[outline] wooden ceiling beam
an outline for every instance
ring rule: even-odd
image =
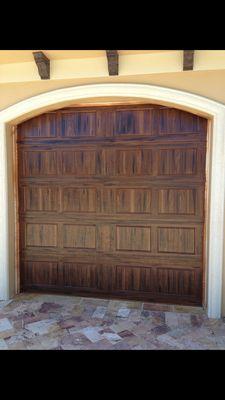
[[[183,71],[188,71],[193,70],[194,60],[194,50],[184,50],[183,53]]]
[[[119,58],[118,51],[116,50],[106,50],[107,57],[108,63],[108,67],[109,75],[117,75],[120,73],[118,72],[119,66]]]
[[[38,69],[39,74],[42,80],[43,79],[50,79],[50,61],[47,57],[42,51],[37,51],[39,52],[33,52],[34,59]]]

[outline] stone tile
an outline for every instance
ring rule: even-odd
[[[9,350],[31,350],[29,349],[28,348],[26,342],[17,342],[17,343],[10,346],[9,345]]]
[[[112,344],[107,340],[103,338],[102,339],[102,340],[98,342],[93,343],[89,342],[89,344],[81,345],[80,349],[83,350],[98,350],[96,351],[105,350],[114,350],[114,346],[116,346]]]
[[[217,337],[217,335],[214,339],[215,344],[216,344],[219,349],[223,349],[224,351],[225,347],[225,338],[224,336],[220,337],[222,336]]]
[[[157,336],[157,340],[161,343],[168,345],[174,348],[180,349],[184,349],[186,347],[180,343],[169,335],[168,334],[165,334]]]
[[[4,319],[0,319],[0,338],[5,338],[12,335],[14,331],[13,327],[11,323],[8,318],[2,318]]]
[[[120,302],[116,300],[110,300],[108,304],[108,312],[115,313],[117,312],[120,307],[121,302]]]
[[[156,318],[156,319],[158,318],[165,321],[165,312],[161,311],[149,311],[150,313],[151,318]]]
[[[64,346],[77,346],[86,345],[90,344],[90,340],[85,336],[79,332],[77,332],[73,334],[67,334],[63,336],[59,339],[59,344],[64,350]]]
[[[129,320],[135,322],[140,321],[141,317],[142,310],[140,309],[131,309],[131,311],[129,315]]]
[[[206,350],[206,348],[199,343],[195,341],[193,341],[189,339],[186,339],[182,341],[182,342],[185,347],[185,349],[192,350]]]
[[[86,307],[89,308],[95,308],[99,306],[109,307],[108,306],[110,301],[106,299],[102,299],[96,298],[97,299],[91,298],[83,298],[82,304]]]
[[[156,336],[161,335],[168,332],[170,329],[167,325],[163,324],[165,325],[160,325],[155,327],[152,329],[151,330],[152,333],[156,335]]]
[[[84,349],[82,347],[82,345],[68,344],[63,344],[65,345],[61,345],[60,348],[60,349],[65,350],[80,350]]]
[[[102,339],[102,335],[99,334],[100,327],[88,327],[83,329],[80,332],[82,333],[93,343],[97,342]]]
[[[141,340],[139,340],[139,344],[142,348],[144,350],[158,350],[160,348],[159,343],[154,336],[147,335],[146,338],[141,338]]]
[[[43,349],[46,350],[50,350],[55,348],[58,347],[59,342],[58,339],[49,337],[44,337],[44,338],[42,337],[40,342]]]
[[[176,329],[171,328],[172,330],[168,332],[168,335],[175,339],[178,339],[183,337],[184,336],[188,335],[191,331],[192,328],[191,327],[187,327],[185,328],[174,328]]]
[[[110,341],[103,337],[102,340],[97,343],[92,344],[93,347],[91,348],[94,350],[114,350],[116,345],[122,342],[117,341],[119,342],[116,342],[116,341],[112,343]]]
[[[77,316],[81,316],[83,314],[84,310],[84,308],[85,308],[83,304],[78,304],[74,306],[72,310],[67,313],[69,315],[71,315],[72,312],[72,315]]]
[[[165,321],[166,325],[168,325],[170,327],[178,327],[179,322],[178,318],[178,314],[174,312],[165,312]]]
[[[30,341],[29,340],[26,344],[26,349],[29,350],[44,350],[44,348],[41,343],[37,338],[36,340]]]
[[[116,316],[120,318],[128,318],[128,317],[130,313],[130,309],[123,307],[125,308],[120,308],[118,311]]]
[[[200,314],[204,314],[205,312],[203,308],[201,307],[189,306],[177,305],[172,306],[174,307],[174,312],[179,313],[179,312],[183,313]]]
[[[48,319],[44,319],[46,320],[41,320],[36,322],[25,325],[25,329],[26,329],[38,335],[42,335],[50,332],[56,329],[59,329],[59,327],[56,320]]]
[[[81,350],[159,350],[166,349],[170,350],[189,349],[225,349],[225,321],[208,319],[203,309],[194,307],[168,305],[152,303],[144,303],[132,301],[108,300],[61,295],[29,294],[16,295],[9,303],[0,301],[0,348],[6,348],[10,350],[19,349],[52,350],[56,349]]]
[[[184,338],[188,338],[199,341],[199,338],[203,337],[207,337],[210,333],[211,332],[208,328],[202,327],[198,327],[200,328],[195,328],[189,329],[189,331],[185,336],[184,334]]]
[[[42,294],[37,297],[36,300],[39,303],[55,303],[65,306],[69,309],[73,308],[76,305],[78,305],[82,303],[83,300],[84,299],[78,296],[63,295],[51,294]]]
[[[107,339],[110,343],[114,344],[123,339],[118,335],[119,334],[106,332],[102,334],[103,337]]]
[[[62,309],[62,305],[52,302],[44,302],[41,306],[41,307],[39,311],[41,313],[48,313],[52,311],[56,311],[56,310],[58,311],[61,307]]]
[[[43,319],[46,319],[46,314],[33,313],[27,312],[29,313],[24,313],[24,314],[19,316],[19,320],[23,323],[22,324],[21,328],[24,328],[26,324],[27,325],[31,323],[37,322]],[[15,326],[15,323],[14,324]]]
[[[13,327],[11,323],[7,318],[4,318],[0,320],[0,332],[11,330],[13,329]]]
[[[119,332],[119,336],[123,338],[131,337],[135,336],[133,332],[126,330]]]
[[[165,312],[154,311],[150,311],[150,315],[148,319],[153,324],[157,326],[157,325],[161,325],[165,324]]]
[[[150,342],[146,342],[143,344],[141,344],[142,349],[145,350],[157,350],[161,349],[157,344]]]
[[[101,328],[99,331],[99,335],[100,333],[101,335],[105,333],[115,333],[110,327],[106,326],[102,327]]]
[[[143,347],[144,346],[138,345],[135,346],[131,349],[134,350],[144,350]]]
[[[25,338],[22,333],[18,333],[17,335],[12,336],[5,339],[5,343],[6,342],[8,346],[14,345],[18,343],[23,342],[23,341]]]
[[[208,319],[205,319],[203,323],[203,327],[206,327],[210,329],[216,329],[221,326],[221,320],[213,319],[209,318],[211,319],[206,318]]]
[[[23,329],[24,323],[23,325],[23,320],[20,318],[16,319],[16,320],[12,318],[10,318],[11,320],[12,325],[13,323],[13,327],[14,331],[19,331],[17,330]]]
[[[34,302],[25,302],[19,303],[15,302],[11,302],[9,305],[4,308],[4,312],[5,311],[10,314],[11,317],[16,316],[20,316],[28,312],[33,312],[39,309],[40,303]]]
[[[106,313],[107,309],[107,307],[101,306],[97,306],[97,307],[93,314],[92,313],[92,318],[103,319]]]
[[[121,341],[123,342],[118,342],[113,346],[113,350],[117,350],[119,351],[123,350],[127,351],[125,350],[130,350],[132,349],[132,345],[129,344],[126,342]]]
[[[79,315],[78,317],[69,318],[64,320],[61,320],[59,323],[60,328],[65,329],[69,329],[77,326],[77,323],[82,321],[82,319]]]
[[[203,319],[201,314],[192,314],[190,317],[190,321],[192,326],[197,327],[203,326],[202,325],[204,321],[204,319]]]
[[[32,301],[32,303],[36,301],[40,296],[44,296],[37,293],[21,293],[14,296],[13,301],[17,302],[21,302],[25,301],[29,302]]]
[[[150,311],[144,310],[142,310],[141,315],[141,317],[148,318],[151,316]]]
[[[93,314],[96,309],[96,306],[92,305],[90,305],[86,304],[85,306],[84,304],[84,308],[82,313],[84,317],[85,316],[87,318],[91,318]]]
[[[212,334],[213,333],[214,335],[225,336],[225,324],[222,320],[218,320],[217,323],[211,324],[213,323],[209,324],[205,323],[205,320],[204,323],[203,322],[202,327],[208,327],[208,328]]]
[[[147,321],[146,321],[137,325],[134,329],[130,329],[134,334],[140,337],[143,337],[147,335],[152,334],[152,330],[157,327],[156,326],[156,325],[151,322]]]
[[[187,326],[191,326],[191,314],[187,313],[178,313],[177,316],[178,321],[178,325],[182,327]]]
[[[0,350],[7,350],[8,348],[8,347],[4,339],[0,339]]]
[[[144,341],[142,340],[144,339],[138,336],[128,336],[130,337],[123,338],[123,341],[127,343],[131,348],[134,346],[138,345],[142,345]]]
[[[114,323],[114,319],[112,318],[107,317],[109,316],[105,316],[103,320],[101,322],[101,326],[104,327],[109,327]],[[100,323],[100,321],[97,322]]]
[[[83,329],[89,327],[96,326],[89,323],[92,321],[87,320],[83,320],[83,319],[79,322],[77,322],[75,326],[71,328],[68,328],[68,331],[70,334],[74,334],[81,331]]]
[[[136,326],[133,322],[127,321],[122,321],[122,319],[119,323],[115,323],[111,325],[110,326],[110,327],[113,331],[117,333],[125,330],[135,330]]]
[[[207,336],[206,336],[198,338],[198,344],[202,345],[204,347],[202,348],[209,349],[217,349],[218,347],[217,340],[216,342],[215,338],[209,335]]]
[[[173,311],[173,307],[175,306],[171,305],[170,305],[158,303],[144,303],[143,306],[143,310],[156,311],[164,311],[162,312],[169,311]]]
[[[139,301],[122,301],[124,302],[120,302],[120,308],[125,308],[140,310],[142,309],[143,303]]]
[[[0,301],[0,309],[3,309],[4,308],[12,302],[14,300],[8,300],[6,301]]]

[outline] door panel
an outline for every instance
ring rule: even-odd
[[[202,303],[204,216],[205,164],[207,119],[179,110],[157,105],[70,108],[49,112],[18,125],[20,246],[21,290],[50,290],[175,303],[198,305]]]

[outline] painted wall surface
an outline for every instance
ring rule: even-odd
[[[35,63],[33,59],[32,51],[6,51],[0,50],[0,110],[29,97],[56,89],[79,85],[97,83],[143,83],[181,90],[200,95],[225,104],[225,50],[195,50],[193,71],[183,71],[183,50],[146,50],[140,51],[134,50],[128,51],[119,49],[119,76],[108,76],[107,58],[104,51],[65,51],[60,50],[54,51],[43,50],[50,59],[51,80],[41,80]]]
[[[200,95],[225,104],[225,69],[223,70],[201,71],[190,71],[171,73],[149,74],[144,75],[101,77],[95,78],[69,79],[53,80],[45,81],[41,80],[30,82],[26,82],[4,83],[0,84],[0,110],[2,110],[9,106],[32,96],[56,89],[79,85],[95,83],[124,83],[139,83],[148,84],[171,88],[185,91]]]
[[[52,61],[51,74],[51,80],[41,80],[38,74],[35,64],[31,61],[8,64],[0,63],[0,111],[5,109],[9,106],[36,95],[57,89],[97,83],[135,83],[155,85],[167,88],[175,89],[199,95],[219,102],[225,105],[225,51],[214,52],[210,51],[206,51],[202,52],[196,51],[194,69],[195,70],[182,72],[182,51],[172,51],[163,55],[147,54],[141,54],[125,55],[120,58],[120,63],[119,76],[108,76],[107,63],[106,57],[100,57],[84,59],[60,59]],[[223,315],[225,315],[225,296],[223,296]],[[223,290],[225,294],[225,280],[224,278]]]

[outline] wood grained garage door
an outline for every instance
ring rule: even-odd
[[[201,304],[203,287],[203,243],[206,135],[207,119],[179,110],[157,105],[129,105],[81,108],[70,108],[44,114],[22,123],[18,127],[20,243],[21,290],[31,289],[107,295],[128,298],[186,304]]]

